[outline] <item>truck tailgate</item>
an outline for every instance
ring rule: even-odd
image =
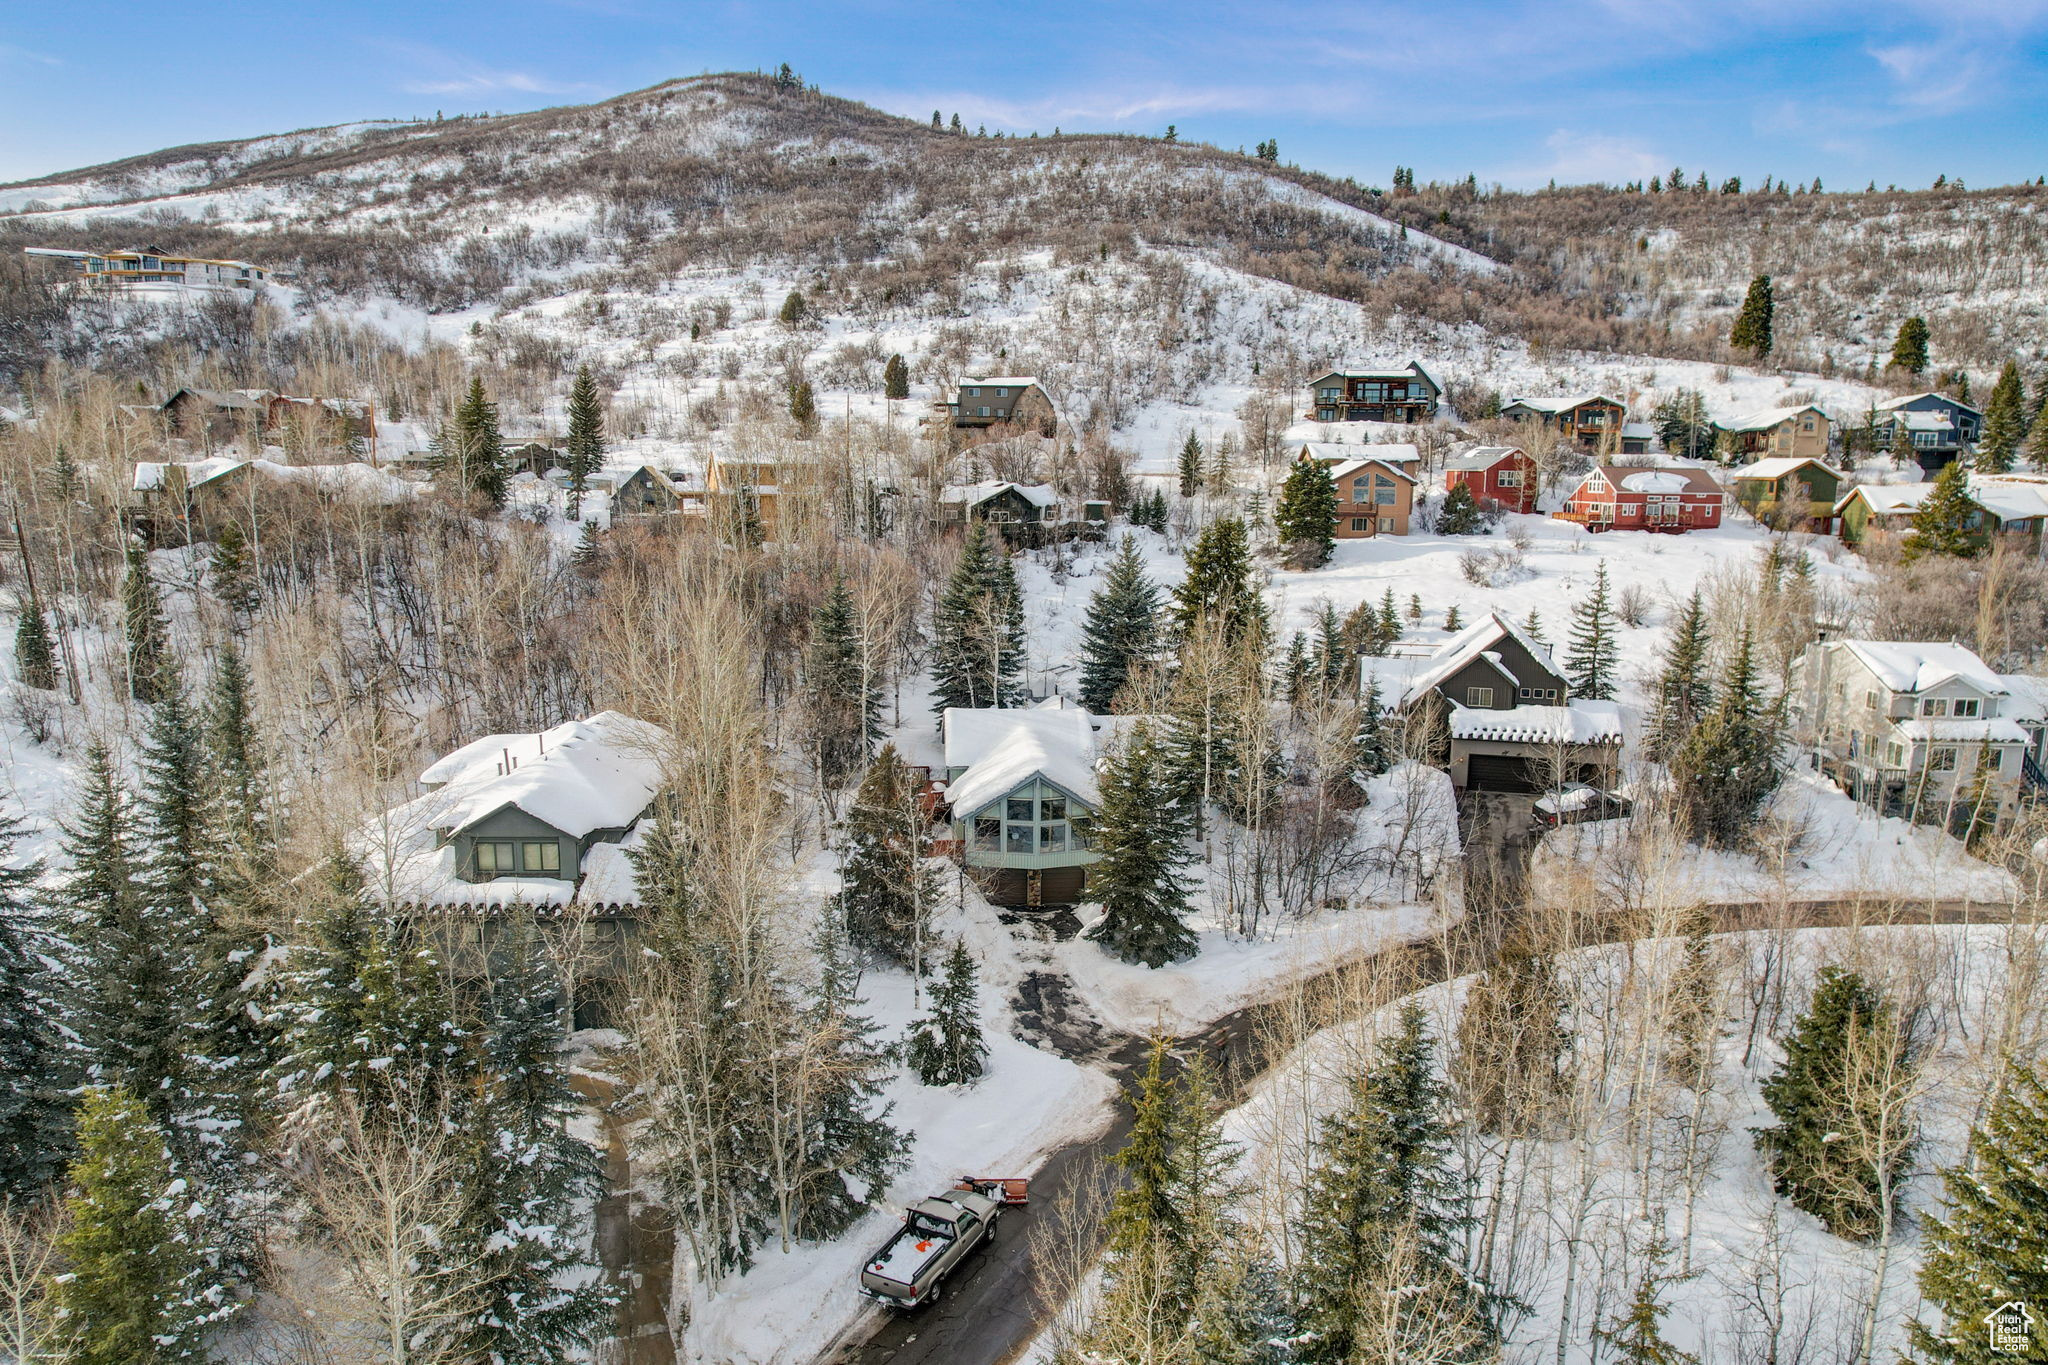
[[[872,1287],[907,1297],[914,1294],[917,1277],[951,1245],[951,1240],[918,1233],[906,1225],[864,1267],[864,1277],[882,1282]]]

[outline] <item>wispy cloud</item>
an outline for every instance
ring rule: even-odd
[[[1544,145],[1550,155],[1547,161],[1533,166],[1510,167],[1487,178],[1513,186],[1534,186],[1553,180],[1566,184],[1596,182],[1615,183],[1643,180],[1660,173],[1669,163],[1669,158],[1638,139],[1611,134],[1560,129],[1547,136]]]
[[[495,68],[459,54],[424,45],[404,43],[382,44],[396,59],[419,69],[419,74],[399,81],[397,88],[408,93],[456,96],[473,96],[504,93],[559,95],[596,93],[600,88],[590,83],[557,80],[522,69]]]
[[[60,58],[12,44],[0,43],[0,62],[23,62],[52,67],[58,67],[66,64]]]

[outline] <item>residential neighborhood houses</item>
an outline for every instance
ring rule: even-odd
[[[168,253],[159,248],[97,252],[53,248],[25,247],[25,255],[55,263],[76,277],[75,284],[139,295],[165,291],[252,291],[272,278],[269,269],[246,261],[202,258]]]

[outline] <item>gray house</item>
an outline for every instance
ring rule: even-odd
[[[1983,414],[1973,407],[1940,393],[1928,392],[1891,399],[1874,405],[1880,439],[1888,445],[1907,444],[1917,462],[1930,477],[1955,460],[1976,443],[1982,428]]]
[[[1364,683],[1377,688],[1383,707],[1440,727],[1431,742],[1458,788],[1516,791],[1540,790],[1556,781],[1606,781],[1618,767],[1623,734],[1619,710],[1610,702],[1571,700],[1569,684],[1546,646],[1506,619],[1490,613],[1428,653],[1365,658],[1361,661]]]
[[[490,735],[471,742],[427,768],[418,779],[426,794],[385,815],[361,836],[370,844],[372,875],[389,880],[386,889],[394,900],[426,905],[495,901],[558,905],[575,897],[579,883],[597,862],[614,863],[619,846],[641,821],[661,787],[661,729],[608,710],[543,731]]]
[[[1099,717],[1056,700],[1029,709],[949,708],[944,712],[945,792],[956,850],[987,896],[997,904],[1036,907],[1076,903],[1084,896],[1087,867],[1099,859],[1091,840],[1093,819],[1100,800],[1095,774],[1102,748],[1131,717]]]

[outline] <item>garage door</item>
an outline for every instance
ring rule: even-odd
[[[1467,758],[1467,789],[1523,792],[1538,790],[1542,784],[1537,778],[1530,760],[1523,757],[1473,754]]]

